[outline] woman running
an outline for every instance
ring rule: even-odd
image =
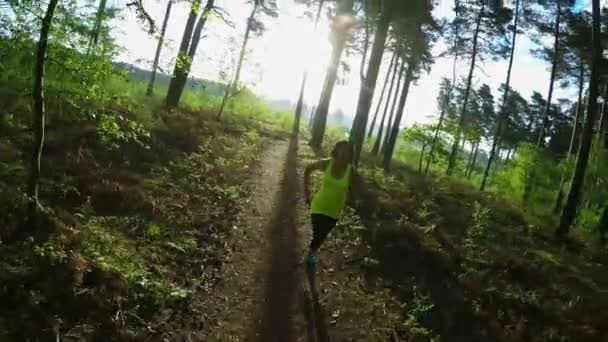
[[[354,171],[351,162],[353,154],[353,149],[351,144],[347,141],[340,141],[335,146],[331,154],[331,159],[320,160],[311,164],[306,167],[304,175],[304,188],[306,199],[311,209],[311,217],[313,233],[313,237],[309,249],[307,261],[312,268],[316,262],[315,254],[322,244],[332,229],[336,224],[341,213],[346,204],[347,197],[350,192]],[[323,171],[324,173],[317,191],[310,202],[310,179],[311,173],[316,170]]]

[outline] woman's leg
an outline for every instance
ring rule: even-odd
[[[312,214],[311,217],[313,232],[313,237],[310,246],[310,255],[313,255],[320,247],[327,237],[330,231],[336,226],[337,220],[324,215]]]

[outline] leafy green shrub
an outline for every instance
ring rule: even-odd
[[[143,140],[150,137],[150,133],[140,124],[121,115],[117,114],[101,114],[98,119],[98,123],[97,132],[101,142],[111,149],[118,149],[122,143],[135,143],[143,147],[148,147]]]

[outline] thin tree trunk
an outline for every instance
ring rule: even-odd
[[[364,44],[360,66],[360,70],[359,71],[361,84],[364,84],[367,77],[365,71],[365,67],[368,53],[369,49],[369,38],[370,34],[369,25],[369,10],[367,1],[363,0],[363,9],[365,18],[364,19],[364,33],[365,35],[364,40]]]
[[[334,27],[332,34],[334,35],[334,41],[331,60],[330,64],[328,68],[322,92],[313,124],[312,135],[310,145],[315,149],[320,149],[322,144],[327,122],[327,118],[335,84],[337,78],[340,61],[346,44],[347,28]],[[338,4],[339,8],[336,16],[352,14],[353,0],[343,0]]]
[[[28,194],[32,200],[33,207],[32,214],[40,207],[39,196],[39,181],[41,173],[41,161],[44,144],[45,134],[45,117],[44,94],[44,80],[46,53],[48,45],[49,33],[51,29],[54,13],[59,0],[50,0],[44,17],[42,20],[40,34],[36,51],[34,71],[34,78],[32,94],[33,106],[33,133],[34,143],[30,174],[28,182]]]
[[[227,101],[232,94],[231,94],[236,88],[240,79],[240,76],[245,55],[252,27],[252,24],[260,4],[260,0],[255,0],[254,5],[249,17],[248,17],[246,29],[243,41],[241,48],[234,78],[231,84],[226,88],[224,96],[220,107],[217,114],[218,121],[221,117],[225,108]]]
[[[559,44],[560,30],[561,8],[561,1],[556,1],[557,6],[554,33],[554,45],[550,80],[546,106],[541,122],[541,126],[538,135],[536,146],[539,149],[544,146],[545,138],[545,131],[549,120],[549,116],[551,109],[551,105],[559,57]],[[537,154],[532,163],[532,168],[526,180],[522,198],[524,202],[527,202],[533,187],[532,183],[535,176],[534,165],[536,161]]]
[[[479,34],[481,26],[481,21],[485,8],[485,1],[482,1],[482,5],[476,21],[476,27],[473,39],[473,48],[469,73],[467,80],[467,84],[464,97],[462,109],[452,148],[448,162],[448,166],[446,172],[449,176],[451,174],[455,166],[458,153],[458,148],[463,128],[466,121],[466,116],[472,81],[472,80],[477,58]]]
[[[328,114],[334,87],[337,79],[339,64],[343,50],[343,45],[340,48],[336,47],[333,49],[331,62],[326,75],[323,88],[318,106],[315,115],[315,119],[313,123],[312,135],[310,145],[316,149],[320,149],[322,144],[327,122],[327,118]]]
[[[178,52],[172,77],[169,86],[166,98],[166,106],[170,108],[175,108],[179,103],[183,87],[186,83],[188,75],[185,72],[185,67],[188,56],[188,51],[194,27],[198,16],[200,0],[193,0],[190,13],[185,26],[184,31]]]
[[[430,167],[431,162],[435,152],[436,146],[444,119],[445,119],[446,109],[448,106],[450,101],[450,97],[446,94],[444,101],[444,105],[439,118],[437,126],[435,130],[432,142],[430,151],[429,151],[424,173],[425,177],[427,175]],[[456,67],[458,54],[457,56],[457,52],[454,57],[453,66],[453,76],[451,86],[455,84],[456,80]]]
[[[508,151],[507,149],[507,154],[505,160],[504,165],[507,166],[511,159],[512,151],[512,147],[509,147]]]
[[[394,121],[391,128],[389,137],[386,143],[386,147],[384,151],[383,162],[383,167],[385,171],[388,171],[389,169],[399,132],[401,120],[403,116],[404,111],[407,98],[409,93],[409,89],[413,78],[413,74],[415,66],[410,60],[407,69],[404,84],[399,102],[399,104]]]
[[[430,167],[430,164],[434,154],[441,126],[444,120],[445,114],[445,108],[441,111],[438,123],[434,133],[433,139],[431,144],[431,148],[428,154],[428,156],[424,172],[425,177],[427,175]]]
[[[470,168],[473,157],[474,150],[475,146],[475,142],[473,140],[471,143],[471,149],[469,153],[469,157],[465,168],[465,172],[464,174],[466,178],[469,172],[469,168]],[[464,151],[464,148],[463,149]]]
[[[584,107],[582,95],[584,86],[584,64],[582,58],[579,67],[579,83],[577,109],[576,108],[575,120],[572,132],[571,139],[568,152],[568,159],[572,156],[574,150],[578,145],[577,140],[579,123],[583,121],[582,119]]]
[[[189,73],[192,62],[196,54],[197,49],[201,39],[203,29],[207,21],[209,15],[215,4],[215,0],[207,0],[205,8],[201,16],[198,21],[193,33],[190,45],[188,52],[188,61],[187,68],[186,72]]]
[[[314,107],[313,105],[309,118],[309,129],[312,129],[312,127],[314,120],[316,109],[315,105]]]
[[[303,107],[305,90],[307,82],[308,76],[308,68],[306,68],[303,73],[302,81],[300,87],[298,99],[296,106],[295,112],[294,131],[295,132],[299,131],[299,125],[301,118],[302,111]],[[316,32],[320,19],[322,12],[323,7],[325,0],[320,0],[314,24],[313,31],[313,35],[315,31]]]
[[[423,144],[421,150],[419,158],[419,165],[418,170],[419,174],[422,174],[422,168],[424,157],[424,153],[426,149],[427,145],[425,144]]]
[[[496,163],[493,164],[493,171],[497,171],[498,170],[498,166],[503,159],[502,157],[503,155],[503,148],[502,150],[500,144],[497,150],[497,156]]]
[[[372,138],[373,133],[379,112],[385,96],[386,94],[386,89],[388,85],[390,79],[393,66],[396,60],[396,51],[392,57],[388,68],[383,86],[382,91],[381,89],[380,97],[376,106],[375,113],[372,120],[371,125],[368,131],[367,138]]]
[[[508,99],[510,88],[510,83],[514,58],[519,18],[519,12],[520,0],[516,0],[516,4],[513,31],[510,53],[508,70],[507,73],[506,82],[501,109],[494,133],[492,145],[484,172],[480,187],[480,191],[484,191],[487,183],[492,164],[494,160],[498,143],[502,134],[503,126],[507,118],[506,104]]]
[[[400,97],[400,91],[402,88],[402,82],[405,69],[406,62],[407,61],[403,60],[400,71],[398,79],[397,86],[395,90],[393,101],[389,114],[388,120],[385,126],[385,131],[382,143],[380,147],[380,151],[383,155],[385,152],[394,121],[393,119],[395,115],[396,110],[398,101]]]
[[[472,175],[475,170],[475,166],[476,166],[479,149],[480,141],[478,140],[475,145],[472,162],[471,163],[467,177],[467,179],[470,179]]]
[[[562,212],[559,226],[556,230],[556,236],[560,238],[564,238],[568,235],[570,228],[576,217],[577,213],[577,208],[580,201],[581,192],[593,137],[593,128],[597,111],[597,106],[598,90],[600,75],[600,66],[602,59],[602,51],[600,37],[601,33],[600,28],[600,0],[592,0],[592,18],[593,16],[592,28],[593,56],[589,90],[589,99],[585,124],[577,158],[575,170],[570,184],[570,188],[566,203]]]
[[[96,16],[95,22],[93,28],[89,42],[87,50],[87,55],[89,55],[91,50],[97,46],[102,25],[105,14],[107,0],[100,0],[100,2]]]
[[[176,90],[178,99],[181,98],[181,95],[187,83],[187,79],[191,69],[192,64],[194,60],[198,46],[200,42],[202,31],[206,23],[210,13],[214,6],[214,0],[207,0],[206,5],[197,23],[191,38],[190,45],[188,50],[187,57],[184,61],[183,70],[181,77],[176,80]]]
[[[544,144],[546,125],[547,125],[550,112],[555,80],[557,71],[557,66],[559,59],[559,47],[560,29],[561,7],[561,1],[556,1],[557,5],[556,18],[554,32],[554,45],[552,63],[550,81],[549,88],[545,110],[543,116],[542,124],[536,144],[537,148],[541,148]]]
[[[356,113],[350,134],[350,139],[354,148],[354,163],[358,164],[365,137],[365,132],[367,125],[369,113],[372,103],[373,98],[385,48],[385,44],[388,32],[390,20],[391,9],[387,2],[384,7],[376,28],[376,32],[367,69],[366,76],[362,81]]]
[[[603,100],[601,108],[597,131],[596,136],[596,144],[601,142],[601,138],[603,137],[603,133],[605,129],[606,123],[606,113],[608,106],[607,107],[606,102],[608,99],[608,84],[605,84],[604,87]]]
[[[426,163],[424,175],[427,176],[430,166],[436,147],[437,142],[445,116],[446,112],[445,108],[448,106],[450,98],[446,95],[444,102],[444,107],[441,111],[437,126],[435,130],[433,140],[431,145],[431,149],[428,154],[427,163]],[[456,69],[458,57],[458,51],[459,50],[455,49],[453,65],[452,72],[452,77],[453,75],[451,86],[454,86],[456,82]],[[455,0],[455,20],[457,20],[459,15],[459,0]],[[458,26],[456,26],[455,36],[455,43],[459,33]]]
[[[161,52],[163,44],[167,26],[173,2],[172,0],[168,1],[162,26],[160,36],[158,42],[154,60],[151,75],[146,94],[148,96],[152,96],[154,88],[154,85],[158,67]]]
[[[576,112],[568,151],[566,159],[566,163],[569,164],[572,157],[575,146],[578,146],[577,142],[578,128],[579,123],[582,116],[582,95],[584,84],[584,65],[581,58],[579,69],[579,83],[578,100]],[[563,189],[566,182],[567,175],[567,171],[562,171],[561,177],[556,198],[553,209],[553,214],[558,214],[562,207],[563,199],[565,195]]]
[[[393,92],[395,83],[397,76],[402,70],[399,65],[400,65],[400,57],[397,55],[400,53],[396,53],[397,57],[393,67],[393,72],[390,83],[388,95],[386,100],[381,121],[376,139],[372,149],[372,154],[377,156],[379,152],[382,140],[384,129],[387,124],[386,119],[390,104],[394,94]]]

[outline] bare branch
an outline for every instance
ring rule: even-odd
[[[481,65],[477,64],[476,63],[476,68],[480,70],[486,77],[490,77],[489,76],[486,71],[485,71]]]
[[[220,7],[215,6],[212,10],[214,14],[215,15],[228,26],[233,29],[235,26],[234,22],[233,22],[229,19],[229,15],[227,11]]]
[[[157,31],[154,19],[151,17],[145,9],[143,5],[143,0],[135,0],[127,4],[128,9],[129,8],[134,7],[138,18],[149,25],[149,29],[148,30],[149,34],[153,34]]]

